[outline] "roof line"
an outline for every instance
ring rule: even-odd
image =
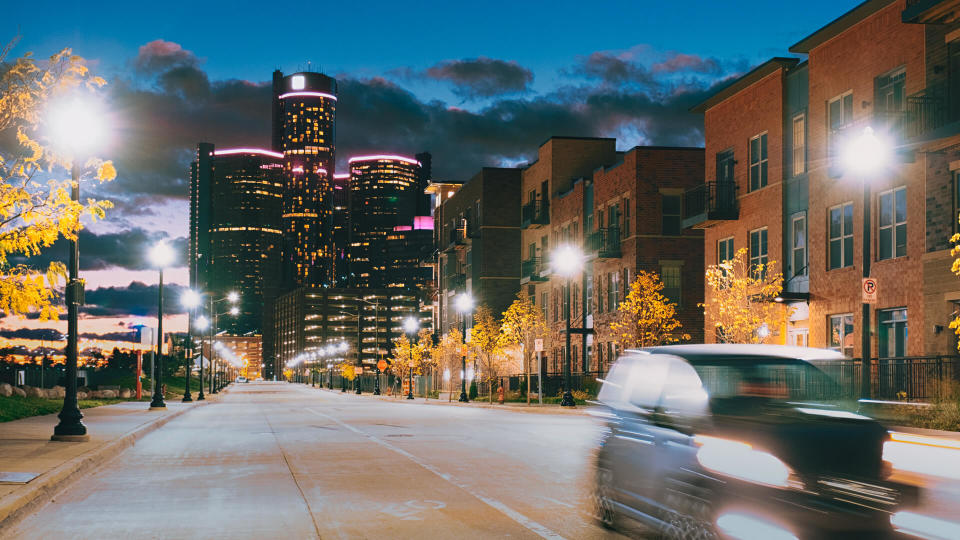
[[[795,53],[805,53],[833,38],[881,9],[898,0],[866,0],[791,46],[788,50]]]
[[[728,85],[720,89],[705,100],[689,109],[691,112],[702,113],[730,97],[780,69],[788,69],[794,67],[800,60],[796,58],[786,57],[774,57],[751,70]]]

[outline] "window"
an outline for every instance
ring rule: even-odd
[[[682,204],[680,195],[662,195],[662,234],[668,236],[679,236],[682,231],[682,214],[681,210]]]
[[[791,275],[796,276],[807,275],[807,270],[806,255],[807,247],[806,238],[807,234],[806,227],[806,213],[801,213],[794,216],[792,220],[791,233]]]
[[[960,232],[960,170],[958,170],[953,172],[953,210],[951,218],[952,227],[952,231],[956,233]]]
[[[767,185],[768,171],[767,141],[767,134],[766,133],[753,137],[750,141],[750,192],[759,189]]]
[[[545,320],[548,318],[549,302],[549,297],[547,292],[541,292],[541,308],[543,312],[543,316]]]
[[[630,232],[630,203],[629,199],[625,198],[623,202],[624,209],[623,216],[623,228],[621,231],[621,237],[624,238],[628,237]]]
[[[833,350],[841,352],[846,356],[852,358],[854,353],[854,339],[853,314],[843,314],[841,315],[834,315],[829,317],[829,348]]]
[[[878,358],[904,357],[907,338],[907,308],[898,308],[878,311]]]
[[[901,67],[885,75],[878,77],[875,82],[876,90],[876,107],[879,112],[894,113],[899,113],[904,111],[905,99],[905,69]]]
[[[734,157],[734,152],[731,150],[720,152],[716,154],[716,174],[718,183],[730,183],[734,182],[734,166],[735,162]]]
[[[841,138],[837,136],[840,131],[852,124],[853,118],[853,97],[852,92],[847,92],[828,101],[828,157],[830,158],[831,176],[839,176],[840,170],[836,168],[835,158],[839,155],[840,151]]]
[[[717,264],[721,263],[725,261],[733,259],[734,255],[734,237],[728,237],[718,241],[717,248]]]
[[[616,311],[618,307],[619,297],[619,285],[620,277],[619,272],[612,272],[608,274],[607,306],[609,311]]]
[[[878,259],[882,260],[906,256],[906,187],[901,187],[892,190],[880,193],[878,197],[879,215],[878,224],[879,228],[878,243]]]
[[[767,228],[750,231],[750,265],[751,271],[757,273],[758,269],[761,277],[765,276],[766,268],[768,260],[767,245]]]
[[[829,270],[853,266],[853,203],[846,203],[828,209],[829,215]]]
[[[676,304],[680,308],[682,299],[681,290],[682,275],[680,266],[675,264],[661,264],[661,278],[664,285],[663,294],[672,302]]]
[[[590,269],[586,272],[585,303],[585,307],[589,315],[593,310],[593,273]]]
[[[804,174],[806,170],[805,125],[805,115],[801,113],[795,116],[792,123],[792,168],[793,176],[798,176]]]

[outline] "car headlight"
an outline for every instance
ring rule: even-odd
[[[694,442],[700,446],[696,456],[698,461],[705,469],[752,483],[781,488],[797,489],[803,487],[789,467],[773,454],[755,449],[748,443],[739,441],[700,435],[695,435]]]

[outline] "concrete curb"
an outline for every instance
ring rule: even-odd
[[[24,489],[8,495],[0,500],[0,536],[32,511],[49,501],[74,481],[97,468],[105,462],[133,445],[141,438],[197,406],[203,406],[210,402],[205,401],[196,405],[160,416],[155,420],[140,426],[132,431],[70,460],[44,473],[36,479],[25,485]]]
[[[408,405],[424,405],[447,406],[495,410],[522,413],[559,415],[592,416],[591,411],[596,407],[586,406],[579,406],[572,409],[562,408],[558,405],[554,406],[524,405],[504,405],[473,401],[467,404],[463,404],[456,401],[450,402],[439,400],[430,400],[424,401],[422,397],[411,400],[389,396],[374,396],[370,394],[362,394],[361,398],[371,398],[387,402],[400,403]],[[356,394],[351,392],[342,393],[340,390],[321,388],[320,391],[349,396],[356,398]]]

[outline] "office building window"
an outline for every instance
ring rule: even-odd
[[[791,233],[791,275],[795,276],[807,274],[807,265],[806,261],[807,249],[806,235],[807,237],[806,222],[806,213],[801,213],[794,216],[792,220]]]
[[[852,358],[854,353],[854,337],[853,314],[842,314],[829,316],[829,348],[836,351],[841,352],[846,356]]]
[[[768,259],[767,245],[768,229],[765,227],[750,232],[750,266],[751,272],[758,273],[760,277],[765,276]]]
[[[793,176],[803,175],[806,171],[806,149],[805,144],[806,140],[805,121],[805,115],[802,113],[795,116],[792,123],[792,166]]]
[[[750,141],[750,192],[759,189],[767,185],[768,171],[767,141],[767,134],[766,133],[753,137]]]
[[[661,279],[664,286],[662,293],[665,296],[678,307],[682,307],[682,294],[681,287],[682,277],[681,266],[674,264],[661,264]]]
[[[901,187],[880,193],[878,197],[879,216],[878,221],[878,259],[882,260],[905,256],[906,252],[907,231],[906,200],[906,187]]]
[[[734,255],[734,237],[728,237],[718,241],[717,246],[717,264],[722,263],[725,261],[733,259]]]
[[[878,357],[882,358],[901,357],[905,356],[905,351],[907,339],[907,308],[902,308],[880,310],[878,314]]]
[[[682,230],[682,201],[680,195],[662,195],[662,234],[668,236],[677,236],[681,234]]]
[[[832,207],[828,210],[829,216],[828,228],[829,232],[829,270],[853,266],[853,203],[846,203]]]

